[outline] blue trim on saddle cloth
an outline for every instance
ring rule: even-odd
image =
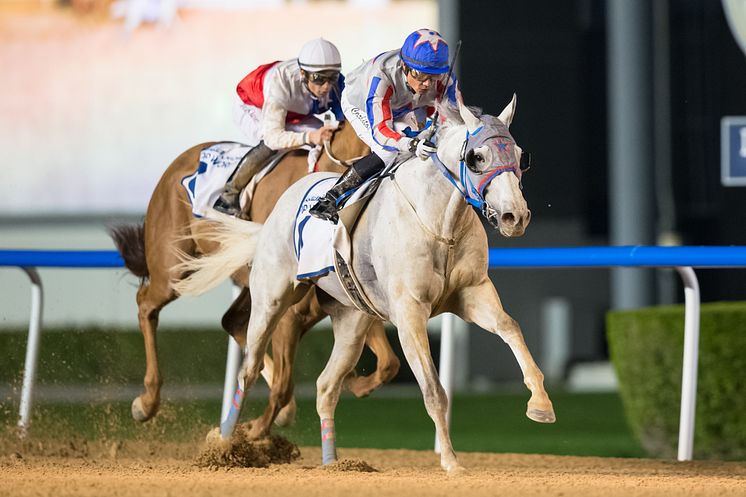
[[[185,177],[181,180],[184,181],[189,178],[190,178],[188,182],[184,185],[187,191],[187,197],[191,205],[194,205],[194,201],[196,184],[197,179],[196,176],[205,172],[207,168],[207,166],[204,162],[200,162],[196,173]],[[201,214],[193,213],[194,217],[202,218],[203,216]]]
[[[297,222],[309,194],[316,186],[325,181],[335,181],[339,178],[336,176],[323,178],[315,182],[304,194],[299,204],[295,217],[295,224],[299,223]],[[296,228],[293,231],[293,243],[296,259],[298,259],[300,255],[300,250],[302,247],[302,242],[296,239]],[[302,238],[302,229],[310,218],[310,214],[308,218],[303,220],[302,224],[298,230]]]
[[[298,245],[297,249],[298,255],[295,256],[298,257],[300,252],[302,249],[304,244],[303,241],[303,230],[306,224],[311,218],[310,216],[309,216],[304,219],[298,223]]]
[[[296,275],[296,279],[300,280],[301,279],[308,279],[320,276],[323,276],[331,272],[335,272],[335,266],[329,266],[314,272],[299,274]]]

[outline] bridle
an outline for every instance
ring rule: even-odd
[[[474,153],[474,149],[483,145],[489,140],[497,138],[513,139],[508,136],[499,134],[493,134],[481,133],[486,129],[482,125],[472,133],[467,130],[460,154],[459,161],[459,174],[457,179],[445,165],[436,152],[431,157],[434,163],[444,175],[461,194],[468,203],[478,209],[493,227],[499,228],[499,214],[486,200],[483,194],[485,189],[494,178],[506,172],[513,172],[520,179],[523,170],[517,161],[504,165],[499,165],[489,169],[480,170],[466,158]]]
[[[350,167],[357,161],[365,157],[364,155],[350,159],[344,160],[337,159],[331,152],[330,140],[324,140],[324,151],[329,159],[335,164],[341,167]]]

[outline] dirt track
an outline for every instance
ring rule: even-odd
[[[460,453],[460,461],[469,469],[466,475],[450,478],[439,468],[437,456],[430,452],[401,450],[339,449],[340,459],[348,460],[347,469],[328,470],[320,467],[320,448],[301,448],[301,459],[289,465],[275,465],[265,468],[218,470],[199,468],[194,464],[199,448],[194,445],[132,442],[94,446],[78,442],[23,449],[5,448],[0,454],[0,496],[140,496],[191,495],[248,496],[267,495],[283,497],[347,495],[359,497],[404,495],[408,497],[427,496],[582,496],[588,495],[619,496],[746,496],[746,463],[697,462],[689,463],[636,459],[599,458],[506,454]],[[370,473],[359,470],[363,461],[379,471]]]

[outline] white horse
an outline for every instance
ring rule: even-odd
[[[446,419],[447,400],[431,356],[427,332],[428,318],[449,311],[501,337],[512,349],[531,393],[526,415],[535,422],[550,423],[555,421],[553,406],[543,386],[543,376],[527,348],[518,324],[504,311],[495,288],[488,276],[488,245],[485,231],[472,205],[478,206],[483,214],[505,237],[522,236],[531,216],[521,192],[519,164],[522,152],[508,131],[516,108],[515,97],[499,116],[476,117],[459,99],[460,118],[452,115],[437,132],[438,152],[426,162],[412,157],[397,169],[393,178],[384,178],[356,225],[352,243],[352,266],[374,308],[397,327],[402,349],[422,391],[427,411],[435,424],[441,449],[441,466],[449,472],[462,470],[453,449]],[[296,280],[297,263],[293,245],[294,220],[303,195],[322,176],[312,175],[294,183],[280,199],[256,239],[245,236],[245,226],[224,225],[220,234],[223,251],[197,260],[189,269],[197,272],[176,289],[182,293],[200,293],[206,290],[203,276],[218,281],[241,265],[252,264],[250,288],[253,297],[245,353],[232,414],[220,429],[224,439],[231,436],[246,389],[252,388],[260,373],[265,352],[275,325],[288,307],[304,294],[307,283]],[[323,291],[322,306],[331,317],[335,341],[328,363],[317,381],[317,411],[321,421],[323,464],[336,461],[334,417],[344,378],[352,371],[362,351],[368,329],[375,318],[357,309],[346,295],[336,277],[332,273],[313,282]]]

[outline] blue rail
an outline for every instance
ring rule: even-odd
[[[489,264],[491,268],[506,267],[669,267],[685,266],[701,268],[712,267],[742,267],[746,265],[746,246],[689,246],[667,247],[643,246],[593,246],[589,247],[526,248],[490,248],[489,253]],[[123,262],[118,252],[111,250],[0,250],[0,266],[41,267],[114,268],[123,267]]]
[[[746,265],[746,246],[687,246],[667,247],[645,246],[594,246],[588,247],[536,248],[489,248],[489,264],[490,268],[505,267],[674,267],[695,267],[699,268],[716,267],[742,267]]]
[[[118,252],[111,250],[0,250],[0,266],[37,267],[95,268],[112,268],[123,267],[124,263]]]

